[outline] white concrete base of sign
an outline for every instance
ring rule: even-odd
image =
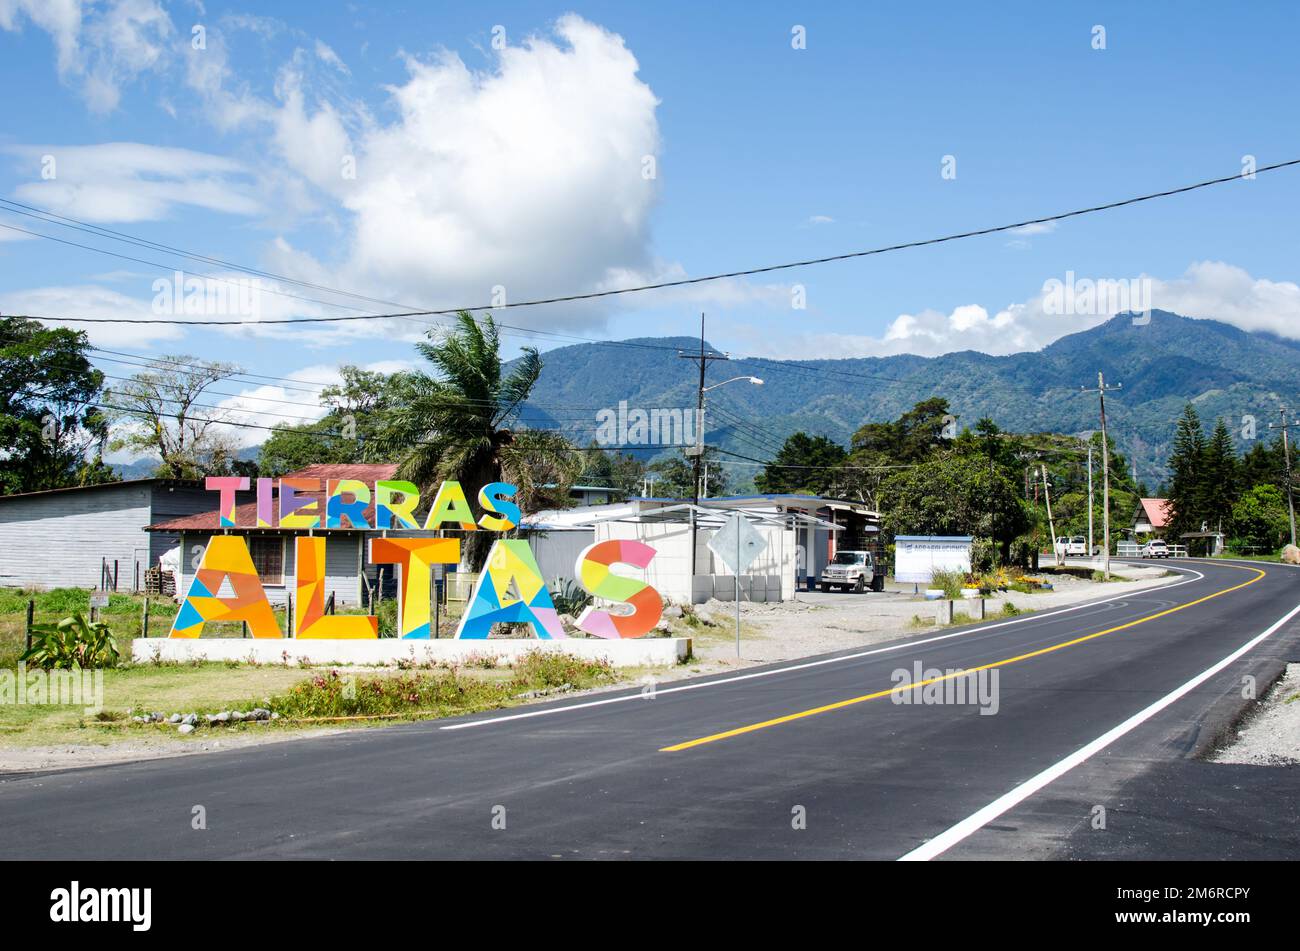
[[[135,638],[132,647],[133,662],[246,661],[262,664],[300,664],[382,666],[404,661],[418,664],[457,663],[493,656],[499,665],[509,665],[530,651],[562,652],[587,660],[605,659],[614,667],[670,666],[685,660],[691,651],[691,638],[646,638],[618,640],[591,638],[569,638],[561,640],[515,639],[469,640],[443,639],[424,640],[385,638],[374,640],[346,640],[258,638]]]

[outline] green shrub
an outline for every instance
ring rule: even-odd
[[[561,687],[585,688],[614,680],[613,670],[607,663],[582,660],[566,654],[535,651],[526,654],[515,666],[509,680],[459,675],[457,671],[358,676],[331,670],[298,683],[286,693],[263,704],[286,718],[374,716],[428,712],[450,713],[504,706],[522,693]]]
[[[1001,611],[1002,616],[1007,617],[1014,617],[1022,614],[1021,610],[1012,603],[1008,601],[1003,604]]]
[[[572,579],[560,578],[555,580],[555,586],[550,591],[554,605],[558,613],[568,615],[576,618],[593,600],[593,596]]]
[[[978,537],[973,540],[971,550],[971,559],[972,571],[976,574],[983,574],[989,572],[996,566],[999,552],[997,544],[990,538]]]
[[[930,585],[933,588],[941,589],[946,599],[960,599],[961,591],[965,583],[966,576],[965,572],[954,570],[937,570],[932,573]]]
[[[19,660],[47,670],[54,668],[60,669],[114,667],[120,659],[120,653],[108,625],[103,622],[90,623],[78,612],[53,624],[32,625],[32,646],[21,655]]]

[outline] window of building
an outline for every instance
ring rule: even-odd
[[[284,585],[284,540],[278,537],[256,536],[248,538],[250,555],[261,582],[265,585]]]

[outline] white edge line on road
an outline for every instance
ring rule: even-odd
[[[1269,637],[1300,612],[1299,604],[1264,631],[1212,666],[1088,744],[1026,781],[924,844],[900,857],[897,861],[927,861],[943,853],[1069,771],[1082,763],[1172,704],[1241,657]]]
[[[1165,591],[1205,578],[1204,574],[1193,569],[1179,567],[1175,569],[1196,576],[1168,585],[1155,586],[1136,592],[1128,592],[1042,613],[1033,613],[1023,617],[919,640],[910,640],[865,651],[703,682],[656,689],[653,696],[707,688],[843,662],[984,632],[1006,626],[1031,622],[1153,591]],[[532,718],[648,698],[639,692],[614,697],[440,726],[439,731],[454,731]]]

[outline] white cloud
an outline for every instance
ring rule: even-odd
[[[807,220],[807,224],[812,225],[817,225],[834,223],[835,219],[830,216],[817,214],[819,215],[811,215]]]
[[[340,72],[346,75],[350,75],[350,70],[347,66],[333,49],[318,38],[315,42],[315,53],[320,60],[336,69]]]
[[[1152,291],[1154,307],[1192,317],[1217,319],[1248,331],[1267,331],[1289,339],[1300,340],[1300,287],[1294,282],[1255,278],[1242,268],[1222,262],[1203,261],[1193,264],[1181,278],[1168,281],[1155,281]]]
[[[106,113],[117,109],[123,88],[144,73],[158,69],[164,62],[174,31],[169,17],[156,0],[113,0],[105,4],[82,3],[77,0],[0,0],[0,28],[11,31],[20,30],[26,21],[49,33],[55,45],[59,78],[69,85],[78,86],[89,107],[95,112]]]
[[[344,138],[337,118],[323,109],[311,117],[319,154],[303,159],[286,149],[285,158],[313,178],[327,168],[356,223],[345,271],[353,284],[388,288],[385,295],[439,306],[489,300],[499,284],[509,300],[600,288],[617,270],[652,270],[648,219],[656,197],[655,180],[643,176],[644,158],[658,154],[657,98],[637,74],[637,61],[618,36],[573,15],[560,18],[555,28],[559,43],[537,36],[501,51],[495,70],[476,73],[450,52],[429,61],[408,58],[408,82],[389,89],[399,120],[362,129],[354,145],[358,162],[355,182],[342,181],[338,172]],[[290,96],[283,109],[297,119],[298,103]]]
[[[884,356],[905,353],[933,356],[967,349],[995,355],[1039,350],[1061,337],[1088,329],[1129,308],[1102,299],[1094,306],[1084,302],[1083,278],[1078,276],[1072,298],[1067,288],[1063,308],[1051,305],[1046,289],[1028,300],[991,312],[980,304],[963,304],[949,312],[927,309],[897,316],[880,337],[828,333],[804,335],[791,341],[782,336],[779,349],[771,343],[771,337],[756,333],[751,340],[768,355],[808,358],[833,354],[838,357]],[[1213,319],[1250,331],[1268,331],[1289,339],[1300,340],[1300,285],[1252,277],[1245,269],[1222,262],[1195,262],[1181,277],[1165,280],[1138,275],[1121,279],[1129,282],[1144,281],[1152,308],[1194,318]],[[1064,284],[1066,276],[1054,279]]]
[[[4,150],[17,157],[19,170],[28,172],[32,178],[14,191],[21,201],[82,220],[123,223],[164,219],[173,206],[186,205],[229,214],[252,215],[263,209],[247,169],[229,158],[182,149],[121,142],[82,146],[25,145]],[[49,167],[54,177],[43,178]]]
[[[154,316],[147,301],[131,297],[111,289],[94,285],[35,288],[0,294],[0,314],[34,316],[71,316],[114,321],[110,323],[57,323],[50,326],[63,326],[86,331],[92,344],[114,346],[136,346],[182,337],[181,327],[157,324],[129,324],[119,322],[126,319],[150,320]]]

